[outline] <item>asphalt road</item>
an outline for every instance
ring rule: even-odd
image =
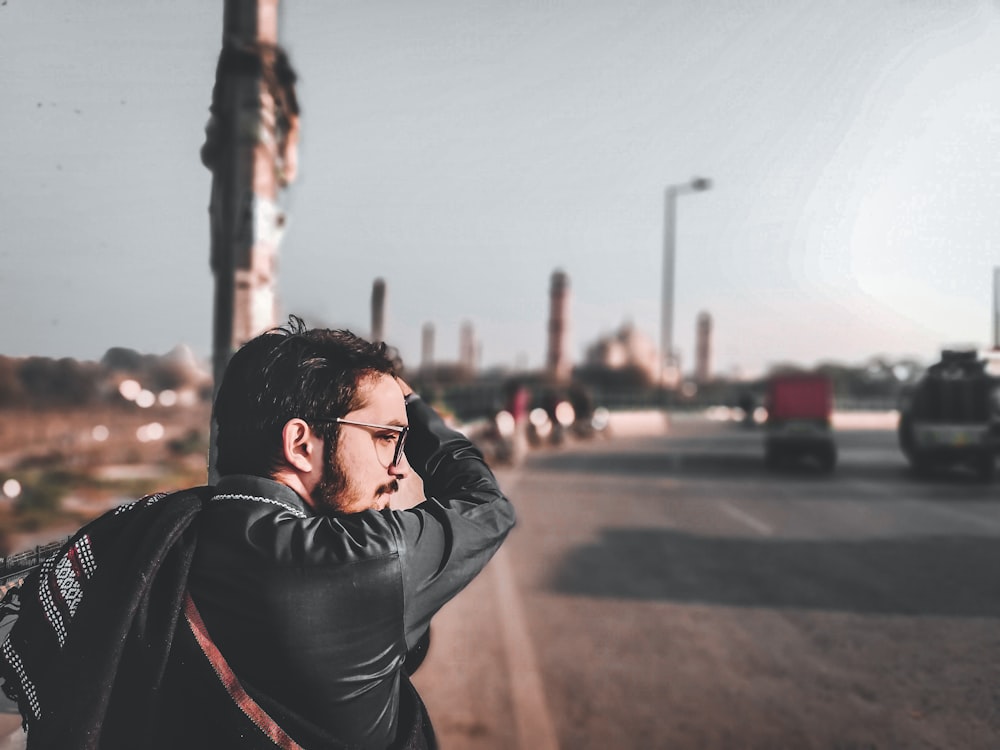
[[[674,420],[669,433],[623,436],[535,451],[520,469],[499,468],[500,480],[518,508],[519,524],[497,558],[434,620],[431,651],[415,680],[430,709],[444,750],[532,750],[606,748],[869,750],[888,748],[1000,748],[1000,484],[987,487],[962,474],[918,480],[910,476],[889,430],[837,431],[840,464],[830,477],[803,470],[776,474],[765,471],[759,432],[700,420]],[[0,748],[24,747],[18,733]]]
[[[1000,485],[986,486],[959,472],[923,481],[910,476],[890,430],[838,430],[839,466],[829,477],[805,469],[776,473],[764,471],[760,432],[696,420],[675,421],[669,434],[600,440],[536,452],[519,470],[499,470],[501,480],[519,510],[519,525],[489,568],[435,619],[431,654],[416,677],[445,749],[645,748],[752,749],[997,748],[1000,739]]]

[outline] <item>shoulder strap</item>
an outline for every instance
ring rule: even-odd
[[[284,750],[303,750],[300,746],[286,733],[246,691],[210,636],[198,610],[189,592],[185,592],[184,607],[184,614],[187,625],[213,670],[225,688],[231,700],[254,725],[278,747]]]

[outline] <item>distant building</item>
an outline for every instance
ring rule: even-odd
[[[654,383],[659,373],[659,352],[653,340],[641,332],[630,322],[626,322],[613,334],[601,337],[586,349],[584,368],[592,372],[598,370],[632,372],[634,378],[646,383]]]
[[[417,379],[410,383],[415,387],[446,387],[452,385],[470,383],[480,377],[479,369],[480,349],[472,322],[466,321],[460,325],[459,335],[458,358],[454,360],[442,361],[436,358],[434,353],[435,343],[435,329],[432,323],[425,323],[422,330],[421,364]]]

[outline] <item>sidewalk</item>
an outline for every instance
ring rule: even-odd
[[[15,705],[0,693],[0,750],[24,750],[26,743],[26,736],[21,727],[21,718]]]

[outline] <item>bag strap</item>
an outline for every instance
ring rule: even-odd
[[[246,691],[222,654],[210,636],[198,610],[189,592],[185,592],[184,603],[184,613],[185,619],[196,641],[232,700],[237,706],[276,746],[286,750],[303,750]]]

